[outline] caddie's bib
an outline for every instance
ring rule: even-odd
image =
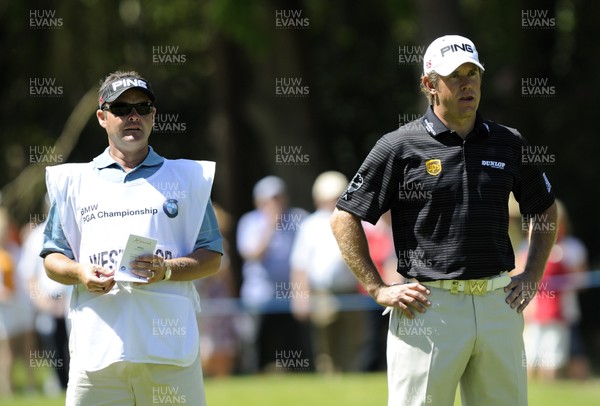
[[[129,235],[134,234],[157,239],[156,254],[168,259],[184,256],[192,252],[199,232],[209,198],[215,169],[214,161],[165,160],[160,169],[150,177],[125,183],[114,183],[103,180],[94,171],[93,164],[66,164],[47,168],[47,184],[51,200],[55,202],[64,232],[76,260],[81,263],[93,263],[114,271],[119,263]],[[198,357],[199,345],[196,312],[200,310],[199,297],[192,282],[166,281],[145,285],[117,282],[111,291],[105,294],[90,293],[81,285],[74,285],[69,314],[72,325],[70,340],[70,348],[77,366],[86,370],[98,370],[118,361],[142,362],[188,366]]]

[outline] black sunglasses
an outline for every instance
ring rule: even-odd
[[[101,109],[105,111],[108,110],[114,115],[117,116],[127,116],[131,113],[134,108],[139,115],[143,116],[147,115],[152,112],[154,105],[150,102],[146,102],[142,103],[133,104],[123,103],[114,103],[110,105],[106,105]]]

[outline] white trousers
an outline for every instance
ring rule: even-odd
[[[397,308],[391,312],[387,346],[389,406],[433,405],[438,406],[453,406],[457,387],[460,383],[462,406],[527,406],[527,386],[526,363],[522,334],[524,324],[523,317],[505,303],[506,294],[501,288],[483,295],[452,294],[449,290],[429,287],[432,306],[423,314],[417,313],[414,319],[406,318]]]
[[[195,362],[187,367],[157,364],[122,362],[114,363],[103,369],[96,371],[85,371],[78,369],[72,362],[67,391],[66,406],[92,406],[109,405],[113,406],[180,405],[206,406],[203,378],[200,362],[200,355]]]

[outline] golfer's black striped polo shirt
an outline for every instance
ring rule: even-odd
[[[384,212],[391,209],[395,247],[398,258],[398,270],[403,276],[424,281],[440,279],[475,279],[495,275],[514,268],[514,255],[508,234],[508,200],[511,190],[519,203],[522,214],[539,214],[554,202],[554,195],[548,179],[536,166],[523,163],[522,154],[526,141],[517,131],[484,119],[478,115],[474,129],[464,140],[457,134],[447,129],[435,115],[430,107],[424,116],[384,136],[377,142],[352,180],[346,192],[338,202],[338,207],[374,224]]]

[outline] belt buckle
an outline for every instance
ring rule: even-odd
[[[470,281],[466,281],[465,288],[465,293],[467,294],[478,295],[483,295],[487,293],[487,288],[488,280],[468,280]]]

